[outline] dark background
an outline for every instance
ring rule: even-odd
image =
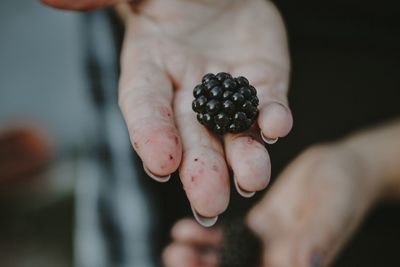
[[[362,1],[356,0],[324,1],[310,0],[306,1],[282,0],[276,2],[285,20],[288,31],[292,63],[292,77],[290,93],[290,103],[294,117],[294,128],[288,136],[269,148],[273,169],[272,179],[276,178],[285,165],[304,149],[313,144],[338,139],[358,129],[374,125],[400,116],[400,11],[398,1]],[[375,267],[379,266],[390,267],[400,266],[399,250],[400,230],[400,205],[387,203],[373,210],[363,225],[344,250],[334,266],[339,267]],[[263,194],[258,194],[252,201],[238,197],[236,192],[231,192],[232,200],[228,212],[222,216],[222,220],[238,212],[242,214]],[[177,214],[170,214],[164,229],[160,229],[161,234],[168,240],[168,229],[173,222],[175,216],[190,216],[187,205],[179,209],[176,202],[164,203],[161,210],[174,210]],[[177,178],[171,184],[159,186],[159,194],[169,198],[175,196],[180,204],[186,201]]]
[[[293,68],[292,85],[290,93],[290,101],[295,120],[293,131],[285,140],[270,149],[275,173],[281,169],[287,161],[304,148],[313,143],[339,138],[355,130],[382,122],[400,116],[400,11],[398,1],[361,1],[357,0],[321,1],[276,1],[287,24],[290,40]],[[386,204],[373,211],[363,226],[340,256],[335,265],[339,267],[372,266],[400,266],[400,260],[398,256],[400,235],[400,206]]]

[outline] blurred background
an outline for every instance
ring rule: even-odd
[[[80,38],[80,14],[60,12],[46,8],[37,1],[23,1],[5,0],[0,2],[0,219],[0,266],[72,266],[72,246],[74,214],[73,196],[76,176],[77,156],[73,151],[79,149],[90,136],[93,111],[88,106],[87,78],[85,77]]]
[[[190,210],[177,177],[167,184],[160,185],[145,177],[133,152],[117,104],[118,56],[122,35],[122,27],[109,9],[87,14],[59,11],[45,7],[37,1],[1,0],[0,5],[0,266],[15,267],[80,266],[84,267],[121,266],[160,266],[159,254],[169,237],[169,229],[177,218],[190,215]],[[293,66],[292,85],[290,95],[295,122],[293,133],[270,148],[274,177],[303,149],[314,143],[338,138],[353,131],[400,115],[400,10],[397,1],[302,1],[281,0],[276,3],[282,12],[288,27]],[[400,236],[400,206],[388,203],[375,210],[339,258],[335,266],[341,267],[368,266],[400,266],[400,260],[397,255]],[[235,210],[245,211],[258,199],[244,200],[232,194],[233,198],[226,218]]]

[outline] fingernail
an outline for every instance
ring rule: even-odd
[[[163,183],[168,182],[170,180],[171,176],[171,175],[164,176],[160,176],[153,174],[143,163],[143,168],[146,174],[153,179],[158,182]]]
[[[217,221],[218,220],[218,216],[212,217],[206,217],[201,215],[191,206],[192,211],[194,215],[194,217],[198,223],[204,227],[210,227],[214,225]]]
[[[311,260],[311,267],[321,267],[321,258],[320,254],[316,253],[317,254],[314,254]]]
[[[236,178],[236,176],[233,177],[234,181],[235,187],[237,191],[241,196],[246,198],[250,198],[254,196],[256,192],[253,192],[244,190],[241,188],[240,187]]]
[[[279,138],[272,139],[265,137],[263,133],[262,134],[262,130],[261,132],[260,130],[261,136],[264,142],[271,145],[276,143],[277,142]]]

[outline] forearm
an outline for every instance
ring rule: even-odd
[[[356,153],[357,153],[362,160],[366,171],[367,179],[371,179],[373,180],[371,184],[378,187],[383,198],[393,198],[400,199],[400,119],[396,120],[378,127],[362,131],[347,138],[344,143]]]

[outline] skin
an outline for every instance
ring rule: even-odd
[[[262,190],[267,186],[270,178],[270,162],[268,153],[260,137],[260,127],[265,137],[273,139],[287,135],[292,126],[292,117],[287,100],[287,96],[290,68],[285,30],[279,13],[271,3],[263,0],[226,0],[222,1],[200,0],[149,0],[135,6],[135,11],[119,6],[126,28],[125,40],[121,57],[121,71],[119,95],[119,103],[129,130],[130,137],[134,148],[149,171],[158,176],[167,176],[178,169],[184,189],[192,206],[197,213],[207,217],[217,216],[227,208],[229,201],[230,184],[228,172],[228,168],[232,169],[241,189],[251,192]],[[212,134],[197,122],[195,114],[191,109],[192,93],[193,87],[200,82],[203,75],[209,72],[217,73],[221,71],[229,72],[234,76],[244,75],[257,88],[260,101],[260,113],[257,124],[253,129],[241,134],[228,134],[222,139]],[[85,1],[49,0],[43,2],[57,7],[73,9],[88,9],[109,4],[114,4],[118,1],[101,1],[89,0]]]
[[[370,208],[379,202],[388,199],[400,199],[400,167],[398,163],[400,156],[400,120],[389,124],[360,132],[335,143],[314,146],[299,155],[283,172],[274,185],[261,201],[250,212],[247,217],[247,223],[264,243],[263,267],[292,267],[329,266],[365,217]],[[220,243],[221,233],[218,228],[207,230],[190,220],[184,220],[177,223],[172,230],[173,243],[165,249],[163,257],[166,267],[190,266],[195,267],[218,267],[216,252]],[[209,247],[208,256],[196,249],[199,245]]]

